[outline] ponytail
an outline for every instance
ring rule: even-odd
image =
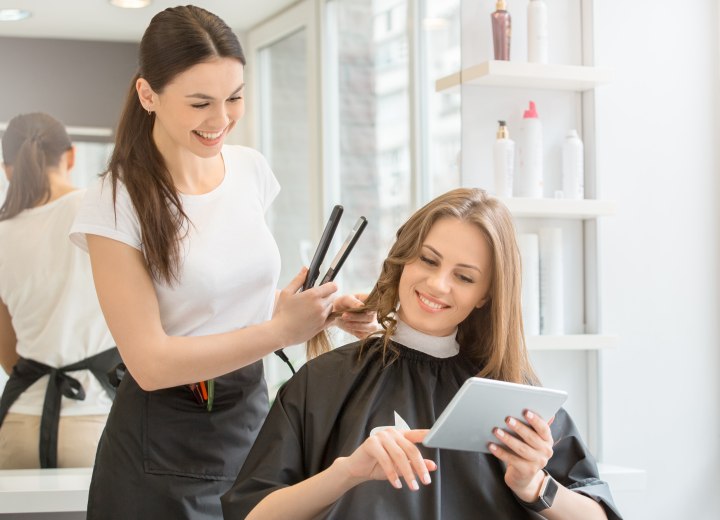
[[[154,278],[171,284],[177,280],[180,258],[180,233],[189,220],[182,208],[181,200],[163,159],[152,138],[154,115],[145,112],[140,103],[135,88],[139,74],[132,80],[117,130],[115,147],[108,167],[113,189],[113,199],[116,203],[117,181],[123,181],[137,214],[141,230],[141,238],[146,265]]]
[[[0,221],[11,219],[24,210],[43,204],[50,199],[51,193],[47,169],[58,165],[63,154],[73,146],[62,124],[47,114],[37,113],[17,116],[10,121],[2,140],[3,160],[6,166],[12,166],[12,178],[9,184],[5,201],[0,209]]]

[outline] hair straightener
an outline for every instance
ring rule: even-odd
[[[344,210],[341,205],[335,205],[324,229],[319,243],[310,264],[306,279],[301,290],[303,291],[313,287],[319,276],[320,268],[331,243]],[[363,232],[367,224],[367,219],[361,215],[346,238],[341,248],[332,261],[330,267],[321,281],[320,285],[333,281]],[[280,349],[274,352],[289,366],[293,375],[295,371],[283,350]]]

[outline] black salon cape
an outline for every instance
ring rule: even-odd
[[[396,344],[400,351],[400,358],[384,368],[376,339],[362,359],[358,361],[359,343],[336,349],[309,362],[281,389],[234,485],[221,499],[225,520],[244,518],[266,496],[273,491],[302,481],[328,468],[336,458],[349,455],[366,440],[373,427],[395,425],[394,412],[398,413],[412,429],[430,428],[466,379],[477,373],[477,367],[462,354],[447,359],[439,359]],[[502,463],[492,455],[464,451],[433,449],[418,445],[424,457],[435,461],[439,469],[431,473],[432,483],[427,486],[420,484],[420,491],[410,491],[403,480],[403,490],[394,489],[387,481],[369,481],[352,488],[319,517],[342,520],[363,519],[508,519],[539,518],[521,506],[505,483]],[[596,464],[567,413],[560,409],[551,427],[555,441],[554,454],[546,469],[559,482],[600,502],[611,519],[619,519],[607,484],[599,480]]]

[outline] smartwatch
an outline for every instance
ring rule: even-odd
[[[547,471],[543,470],[546,475],[544,479],[537,499],[532,502],[526,502],[519,499],[518,500],[523,506],[532,511],[536,512],[540,512],[551,507],[554,501],[558,488],[558,484]]]

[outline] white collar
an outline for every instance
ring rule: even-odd
[[[437,358],[448,358],[459,354],[459,344],[456,339],[457,331],[457,327],[449,336],[433,336],[419,331],[411,327],[397,318],[397,327],[391,339],[407,347],[424,353]]]

